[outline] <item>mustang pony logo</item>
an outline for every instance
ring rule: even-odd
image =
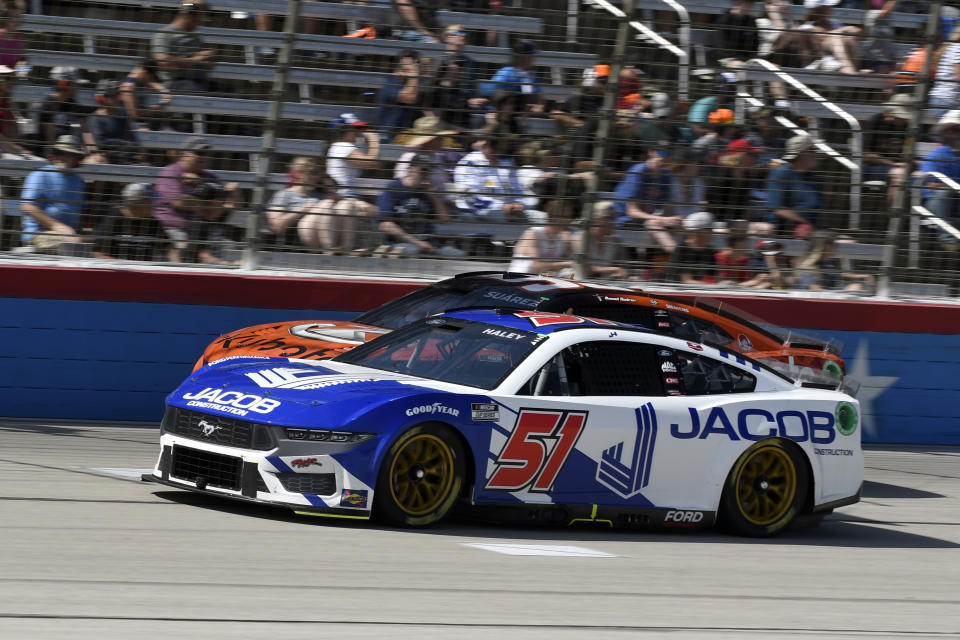
[[[649,482],[657,430],[656,414],[651,402],[636,409],[637,431],[632,454],[628,463],[624,464],[623,455],[624,441],[604,450],[597,471],[597,481],[625,498],[629,498],[639,493]]]
[[[198,425],[198,426],[202,428],[202,435],[206,437],[212,436],[215,432],[220,430],[222,427],[210,423],[205,420],[201,420]]]

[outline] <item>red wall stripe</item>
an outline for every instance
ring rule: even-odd
[[[283,277],[234,273],[147,271],[17,265],[0,265],[0,296],[51,299],[122,301],[291,309],[310,309],[337,311],[363,311],[423,286],[416,282],[394,282],[370,279],[342,280],[313,277]],[[960,305],[862,300],[834,300],[734,295],[709,293],[709,297],[721,300],[775,325],[803,329],[955,334],[960,333]],[[664,293],[672,297],[693,298],[684,294]]]

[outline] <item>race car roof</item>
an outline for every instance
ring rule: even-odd
[[[561,330],[573,328],[607,328],[614,327],[625,330],[647,331],[639,327],[607,320],[603,320],[571,315],[536,311],[529,311],[510,309],[475,308],[450,311],[441,316],[501,326],[505,328],[533,331],[543,334],[548,334]]]

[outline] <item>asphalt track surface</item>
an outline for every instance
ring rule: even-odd
[[[155,428],[0,421],[0,638],[110,639],[115,638],[553,638],[960,638],[960,449],[903,447],[868,450],[864,501],[831,514],[819,528],[793,532],[773,540],[739,539],[719,532],[631,533],[592,528],[529,528],[453,522],[425,531],[395,530],[367,523],[341,524],[225,501],[133,480],[105,470],[151,468],[158,451]],[[491,544],[501,551],[523,544],[560,555],[509,555],[469,544]]]

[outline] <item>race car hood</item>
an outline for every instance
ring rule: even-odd
[[[330,358],[389,331],[380,327],[344,321],[289,321],[252,326],[222,335],[207,347],[194,369],[233,357],[278,357],[322,360]]]
[[[205,367],[193,374],[168,396],[167,403],[172,406],[268,424],[280,424],[288,426],[345,426],[358,416],[390,402],[414,396],[446,395],[445,385],[409,376],[336,363],[333,367],[301,361],[244,359],[220,365]]]

